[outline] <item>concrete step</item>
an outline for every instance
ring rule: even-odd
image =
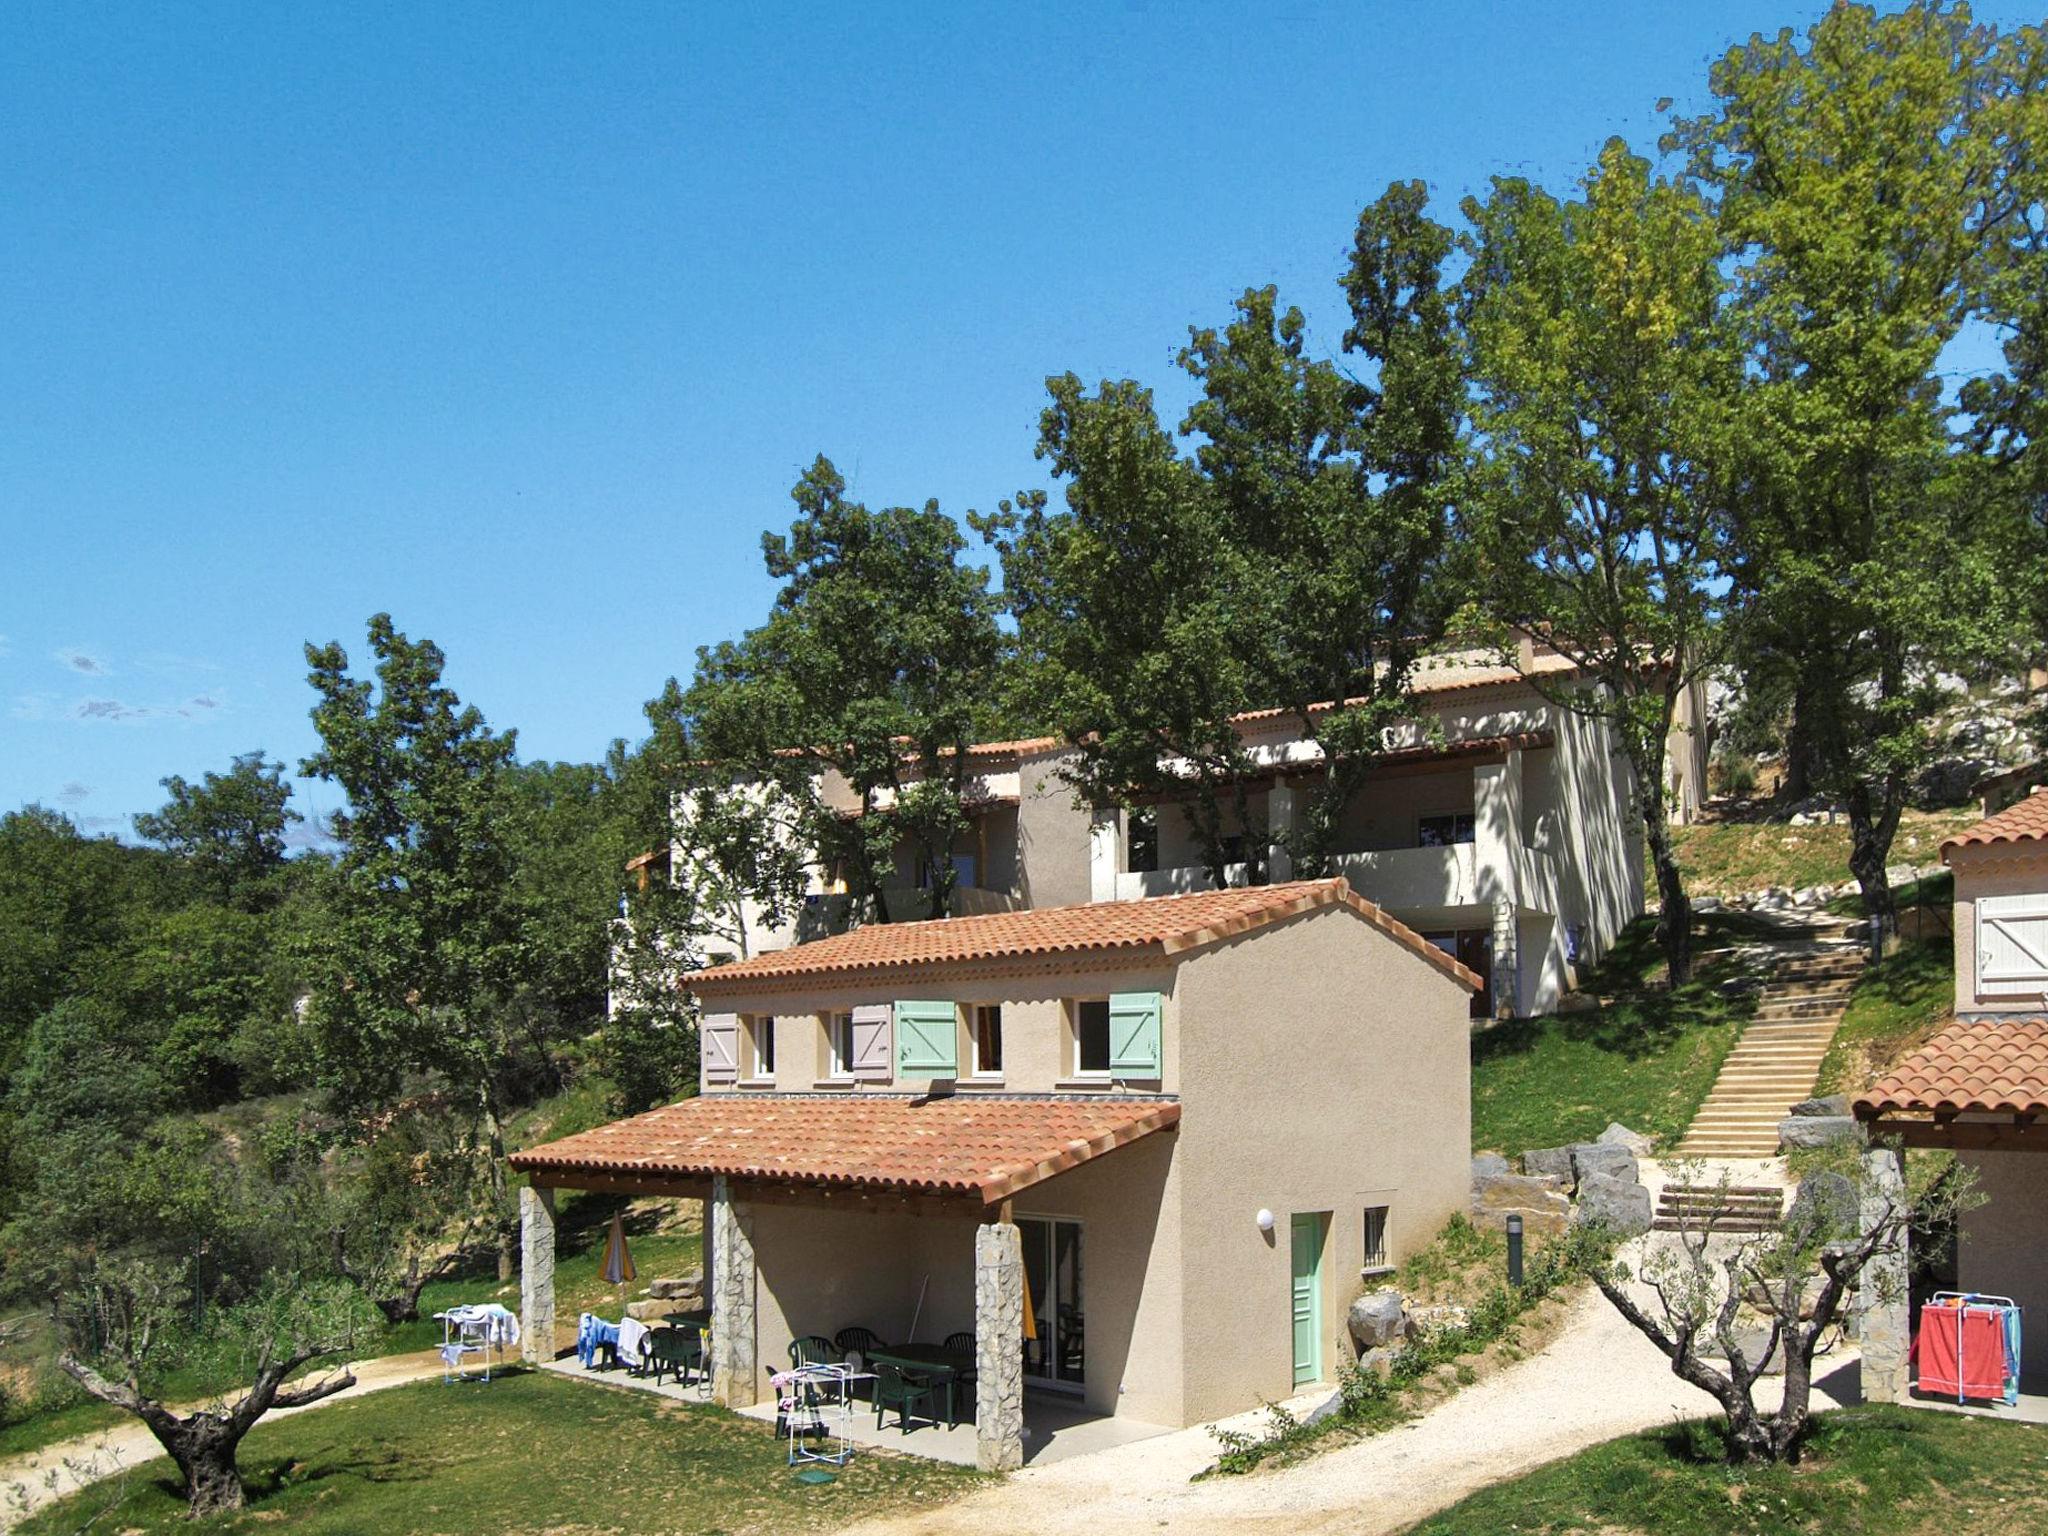
[[[1720,1234],[1746,1235],[1768,1233],[1776,1228],[1776,1219],[1754,1221],[1740,1218],[1715,1220],[1711,1224],[1712,1233]],[[1704,1220],[1685,1222],[1668,1218],[1653,1218],[1652,1229],[1656,1231],[1698,1233],[1708,1225]]]

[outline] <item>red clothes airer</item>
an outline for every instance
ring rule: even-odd
[[[1955,1396],[1959,1400],[2010,1399],[2017,1384],[2016,1336],[2019,1307],[2009,1298],[1975,1294],[1938,1293],[1935,1299],[1923,1305],[1915,1347],[1917,1358],[1916,1386],[1924,1392]]]

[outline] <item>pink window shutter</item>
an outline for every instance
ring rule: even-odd
[[[890,1006],[885,1005],[865,1005],[855,1008],[852,1015],[852,1074],[858,1079],[886,1081],[891,1078],[893,1067],[893,1047]]]
[[[707,1084],[736,1082],[738,1074],[738,1047],[739,1019],[735,1013],[704,1014],[700,1021],[700,1055],[703,1081]]]

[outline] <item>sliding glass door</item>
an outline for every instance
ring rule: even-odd
[[[1085,1340],[1082,1281],[1082,1227],[1077,1221],[1021,1217],[1016,1222],[1021,1237],[1030,1308],[1024,1347],[1025,1375],[1029,1384],[1079,1392],[1085,1383]]]

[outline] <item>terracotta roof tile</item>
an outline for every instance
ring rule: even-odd
[[[2026,1114],[2048,1110],[2048,1018],[2029,1017],[2012,1019],[1962,1019],[1953,1021],[1855,1101],[1858,1114],[1868,1117],[1892,1111],[2003,1111]]]
[[[694,1098],[512,1155],[512,1166],[574,1186],[574,1175],[703,1177],[713,1175],[916,1193],[975,1196],[990,1203],[1180,1120],[1181,1105],[1172,1099],[1112,1097],[1034,1098],[763,1095],[720,1093]]]
[[[1941,849],[1945,863],[1950,849],[1957,847],[2031,841],[2048,838],[2048,791],[2036,791],[1996,814],[1944,840]]]
[[[723,995],[753,983],[793,978],[818,978],[910,967],[1111,951],[1134,951],[1162,958],[1243,933],[1280,919],[1329,906],[1345,906],[1475,991],[1482,985],[1480,978],[1374,904],[1357,895],[1343,878],[903,923],[869,924],[841,934],[692,973],[686,985],[699,994]]]

